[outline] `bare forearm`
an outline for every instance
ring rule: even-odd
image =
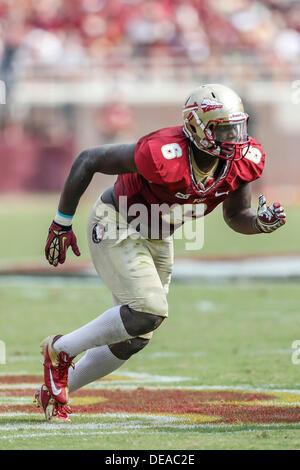
[[[255,223],[257,218],[257,214],[252,208],[248,208],[240,211],[234,214],[230,217],[225,218],[227,225],[233,230],[239,233],[249,235],[261,233],[258,229]]]
[[[65,182],[61,195],[59,203],[58,210],[62,213],[68,215],[74,215],[78,204],[81,197],[89,185],[92,179],[94,173],[91,168],[87,160],[84,151],[74,162],[71,169],[69,174]]]

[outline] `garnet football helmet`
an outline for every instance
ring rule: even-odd
[[[207,84],[197,88],[191,93],[184,106],[183,111],[184,131],[187,137],[201,150],[214,156],[229,160],[239,160],[246,154],[250,146],[250,142],[247,131],[247,124],[249,117],[245,112],[241,99],[234,91],[227,87],[219,84]]]

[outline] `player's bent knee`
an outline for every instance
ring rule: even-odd
[[[137,353],[141,350],[148,344],[150,340],[145,338],[137,337],[129,340],[111,345],[109,347],[112,353],[118,358],[122,360],[126,360],[130,358],[132,355]]]
[[[151,293],[150,293],[142,300],[141,304],[141,308],[136,307],[136,310],[140,310],[144,312],[150,313],[154,315],[165,317],[168,315],[168,305],[166,296],[164,292],[158,292],[160,293],[153,292]]]
[[[128,306],[123,305],[120,311],[124,326],[128,333],[129,334],[134,337],[148,333],[156,329],[161,324],[165,317],[156,315],[149,313],[136,311]]]

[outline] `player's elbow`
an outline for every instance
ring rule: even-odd
[[[235,213],[230,215],[226,214],[223,215],[226,223],[232,230],[238,233],[245,235],[252,235],[258,232],[253,227],[253,222],[256,215],[254,211],[250,208],[248,208]]]
[[[237,223],[236,222],[234,218],[229,218],[225,219],[224,217],[224,219],[228,227],[234,231],[238,233],[243,233],[240,230],[239,224]]]
[[[86,150],[81,151],[79,155],[77,157],[74,163],[78,165],[79,166],[91,167],[92,160],[91,157],[89,150],[86,149]]]
[[[88,149],[81,152],[77,158],[78,163],[85,167],[86,171],[91,175],[92,175],[98,172],[105,174],[118,174],[118,171],[113,171],[114,161],[114,155],[110,151],[111,145],[104,145],[97,147]]]
[[[92,177],[95,172],[96,172],[94,162],[92,155],[90,151],[86,149],[81,152],[80,153],[75,160],[73,164],[72,169],[76,171],[85,176],[87,176]]]
[[[223,209],[223,218],[225,222],[228,226],[234,230],[235,223],[236,217],[237,219],[237,214],[228,211]]]

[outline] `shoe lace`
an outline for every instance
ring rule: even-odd
[[[61,405],[57,402],[56,401],[54,407],[53,412],[53,416],[58,416],[62,418],[68,418],[68,415],[73,413],[71,409],[70,406],[66,405]]]
[[[63,379],[66,375],[66,373],[71,366],[74,370],[75,366],[73,362],[72,362],[74,358],[72,357],[70,357],[65,354],[65,359],[62,358],[62,352],[60,356],[60,361],[57,367],[59,379]]]

